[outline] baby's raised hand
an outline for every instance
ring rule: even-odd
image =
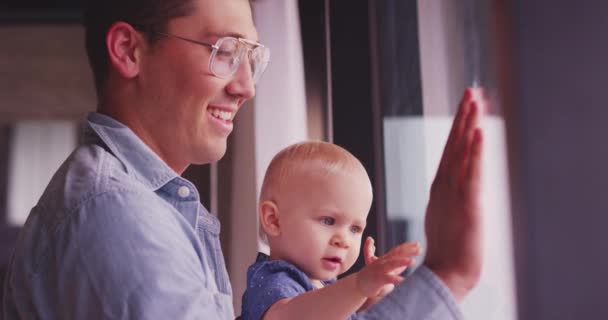
[[[365,241],[363,251],[365,264],[368,265],[372,262],[378,259],[378,258],[375,254],[376,247],[374,246],[375,240],[370,236],[368,236]]]
[[[407,267],[412,265],[416,262],[413,257],[421,253],[420,245],[416,242],[412,242],[404,243],[391,249],[388,253],[380,257],[375,256],[374,238],[368,237],[364,244],[364,257],[366,265],[362,270],[357,273],[357,287],[362,294],[369,298],[379,298],[391,291],[394,285],[400,283],[404,279],[400,275]]]

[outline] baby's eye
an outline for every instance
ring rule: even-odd
[[[326,225],[334,225],[335,221],[335,219],[331,217],[323,217],[321,220],[322,223]]]
[[[357,234],[362,232],[362,228],[358,226],[351,226],[350,231],[353,233]]]

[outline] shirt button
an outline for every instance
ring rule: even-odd
[[[177,192],[179,196],[179,197],[184,198],[188,197],[190,194],[190,190],[189,188],[185,186],[182,186],[178,188]]]

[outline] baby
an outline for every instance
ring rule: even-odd
[[[347,271],[355,262],[359,254],[363,232],[372,201],[372,186],[364,167],[351,153],[336,145],[323,142],[302,142],[288,147],[277,154],[270,163],[263,182],[259,204],[259,221],[270,247],[270,257],[260,253],[247,274],[247,289],[243,296],[242,320],[275,319],[346,319],[378,300],[403,279],[400,275],[406,268],[414,263],[413,256],[420,254],[419,243],[406,243],[396,247],[381,257],[374,257],[373,239],[368,238],[365,243],[364,254],[367,265],[359,271],[336,281],[337,276]]]

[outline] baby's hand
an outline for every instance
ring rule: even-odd
[[[376,247],[375,246],[375,241],[372,236],[368,236],[364,243],[364,247],[363,251],[365,264],[368,265],[379,258],[375,254]],[[370,305],[375,303],[383,297],[390,293],[394,288],[394,284],[386,284],[379,290],[378,294],[374,297],[368,299],[365,304],[366,307]],[[393,273],[395,274],[401,274],[405,269],[404,267],[402,270],[398,270]]]
[[[408,242],[395,247],[381,257],[376,257],[375,254],[374,240],[369,236],[364,243],[364,258],[367,265],[362,270],[357,273],[357,287],[362,294],[369,298],[379,298],[389,293],[395,285],[404,280],[400,274],[409,266],[413,265],[415,262],[413,257],[421,253],[420,245],[416,242]]]

